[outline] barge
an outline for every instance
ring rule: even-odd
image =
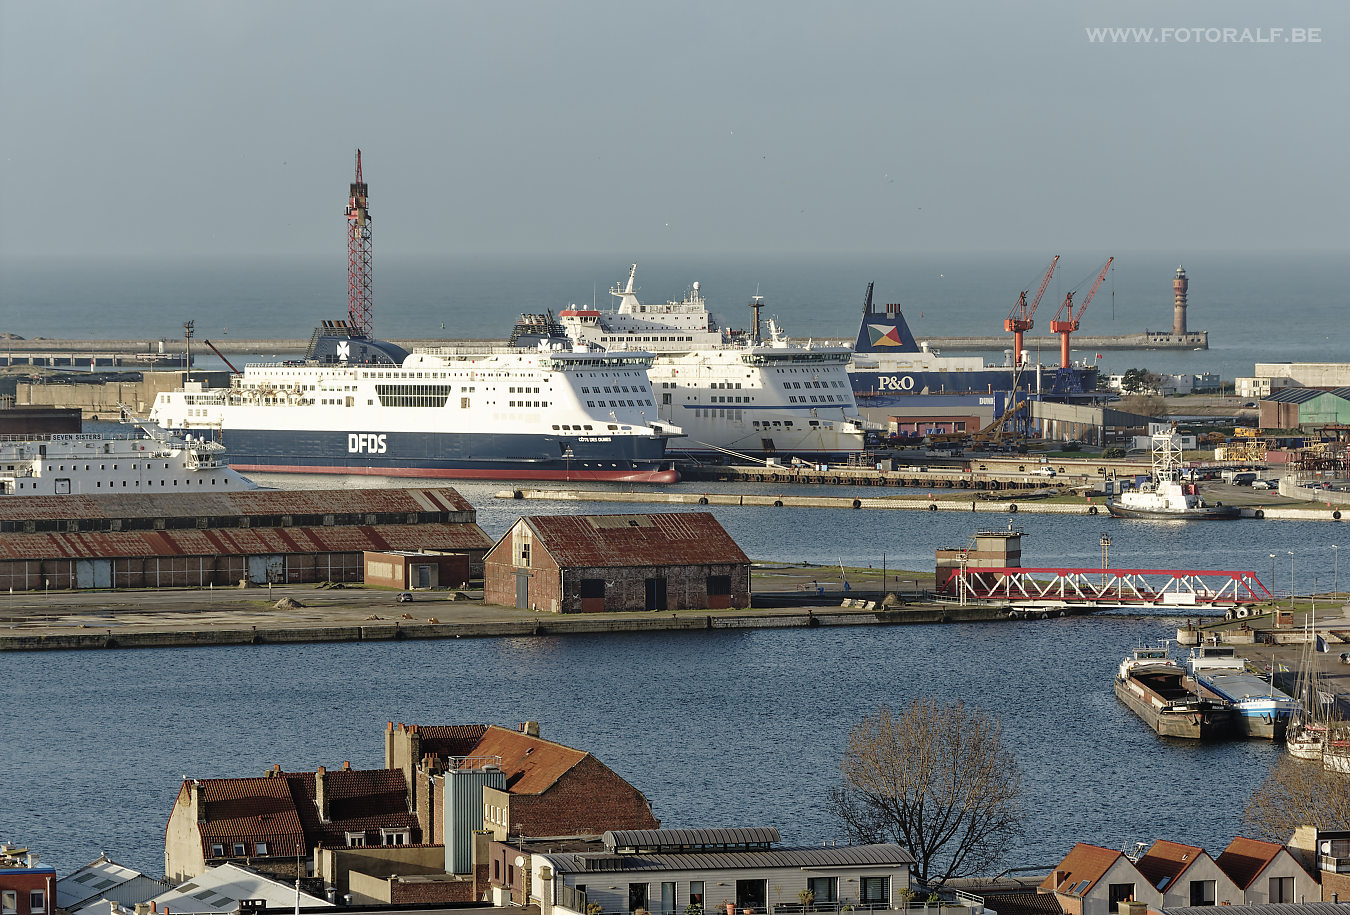
[[[1234,713],[1226,702],[1199,694],[1180,666],[1168,656],[1167,647],[1135,649],[1132,657],[1122,661],[1115,682],[1115,692],[1120,701],[1162,736],[1199,740],[1224,739],[1234,734]]]

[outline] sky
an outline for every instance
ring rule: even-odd
[[[310,255],[332,251],[359,146],[381,255],[578,253],[623,250],[750,254],[1093,250],[1334,251],[1350,249],[1350,185],[1343,172],[1350,141],[1350,7],[1341,0],[1174,0],[1170,2],[1069,0],[568,2],[524,0],[359,3],[311,0],[282,2],[0,0],[0,258]],[[1118,38],[1092,38],[1098,28],[1153,29]]]

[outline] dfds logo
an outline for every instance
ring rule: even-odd
[[[348,453],[384,454],[387,450],[386,435],[382,434],[359,434],[353,433],[348,435]]]

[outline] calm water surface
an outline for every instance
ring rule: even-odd
[[[156,874],[162,872],[163,830],[180,778],[260,775],[275,762],[290,771],[328,765],[381,766],[384,722],[435,723],[541,721],[544,736],[590,750],[646,793],[666,826],[777,825],[787,840],[810,843],[841,836],[825,807],[848,727],[881,705],[934,694],[985,706],[999,716],[1025,775],[1029,830],[1009,864],[1052,864],[1077,840],[1110,846],[1162,837],[1218,848],[1239,831],[1240,810],[1278,751],[1262,742],[1199,746],[1163,741],[1118,703],[1110,687],[1115,665],[1131,647],[1170,634],[1177,620],[1100,617],[1032,623],[794,630],[4,655],[0,661],[12,694],[0,710],[0,836],[26,842],[67,871],[106,850],[120,861]],[[1267,580],[1271,553],[1278,551],[1277,582],[1287,591],[1288,550],[1295,552],[1301,592],[1316,574],[1326,588],[1339,526],[1295,523],[1149,524],[1091,518],[1021,515],[1025,564],[1096,565],[1100,532],[1111,532],[1113,566],[1254,569]],[[1006,516],[710,507],[753,558],[852,564],[931,569],[934,547],[964,544],[977,526],[1004,527]],[[499,536],[522,511],[537,513],[632,510],[607,503],[527,503],[492,499],[493,483],[460,486],[477,507],[485,530]]]

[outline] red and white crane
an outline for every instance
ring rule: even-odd
[[[1014,365],[1019,366],[1023,365],[1023,351],[1024,333],[1033,327],[1033,316],[1056,268],[1059,255],[1055,255],[1031,304],[1027,304],[1028,290],[1021,291],[1017,302],[1014,306],[1005,322],[1005,330],[1014,333]]]
[[[373,336],[372,253],[371,219],[368,208],[368,187],[362,176],[361,150],[356,150],[355,179],[351,186],[346,212],[348,241],[349,297],[348,322],[353,331],[368,337]]]
[[[1082,317],[1105,278],[1114,258],[1109,257],[1089,292],[1082,302],[1075,315],[1073,299],[1074,291],[1068,292],[1055,318],[1051,323],[1052,331],[1061,335],[1061,368],[1071,367],[1070,356],[1070,335],[1079,329]]]

